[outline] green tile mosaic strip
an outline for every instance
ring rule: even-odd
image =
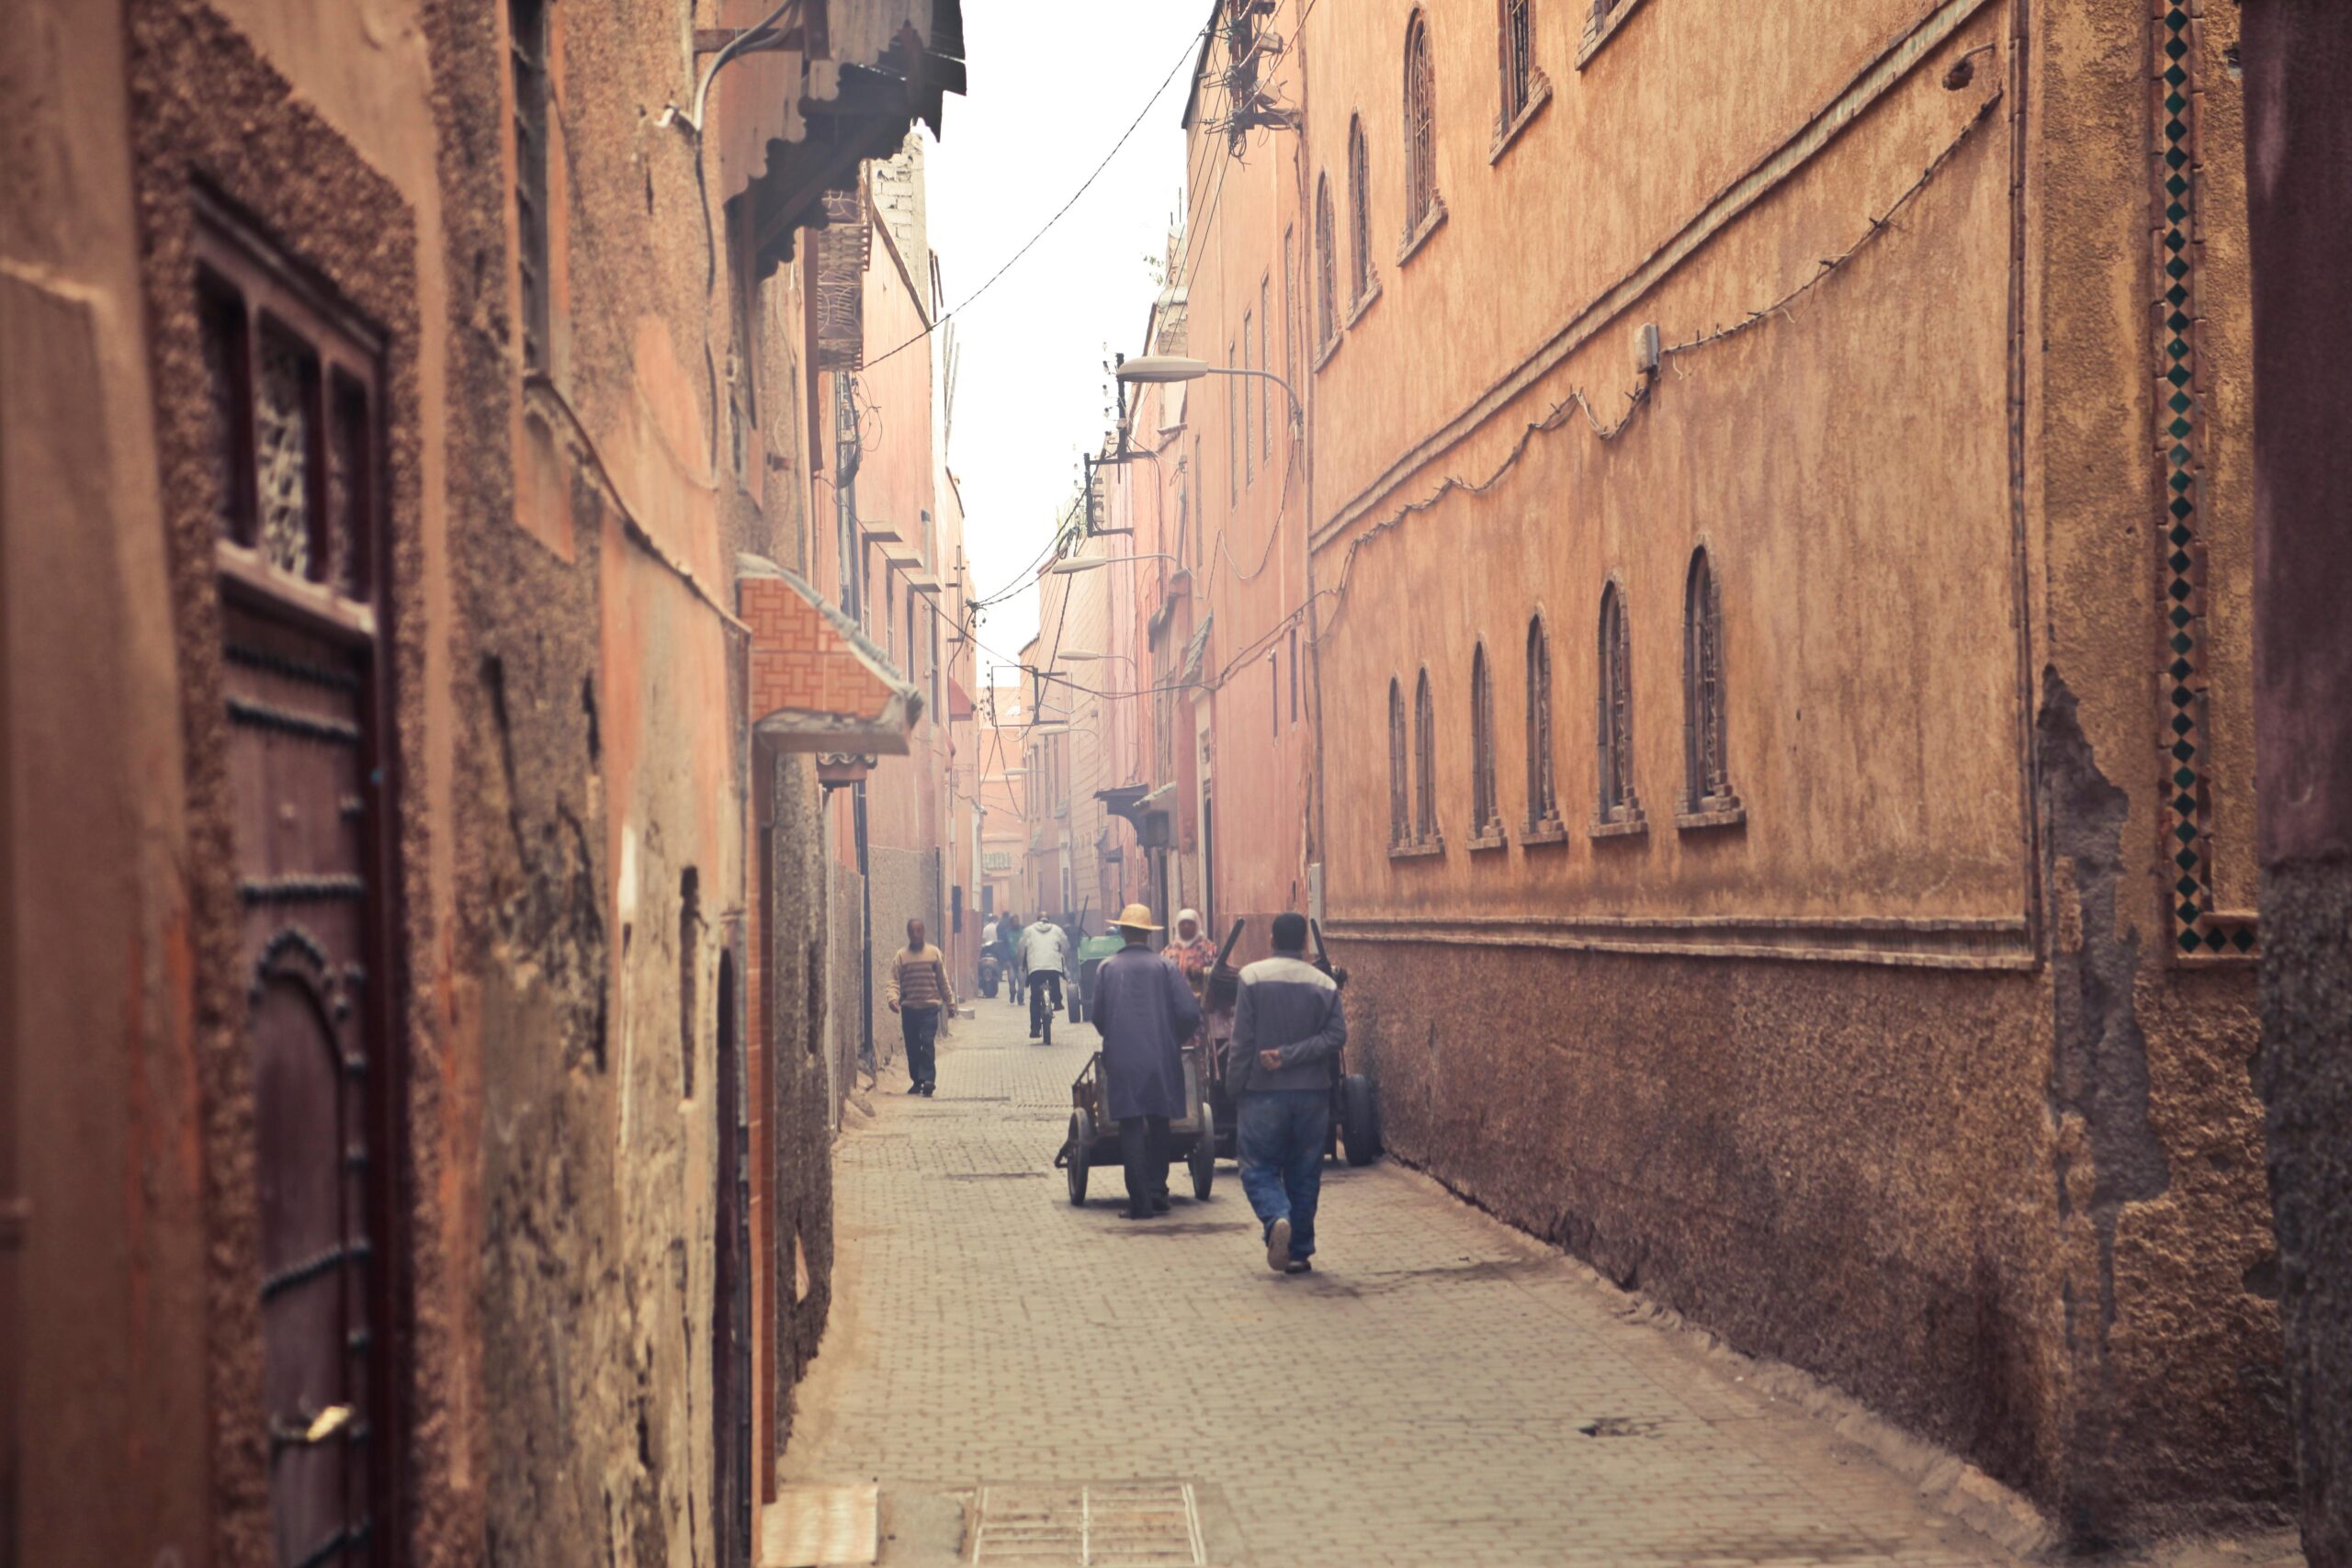
[[[2199,468],[2205,390],[2197,359],[2200,333],[2198,265],[2201,243],[2197,231],[2201,162],[2199,141],[2200,26],[2191,0],[2154,0],[2153,192],[2155,276],[2159,284],[2157,400],[2164,504],[2159,528],[2165,726],[2160,740],[2165,769],[2164,849],[2173,875],[2168,901],[2174,951],[2182,961],[2245,961],[2257,953],[2254,918],[2216,911],[2213,894],[2203,641],[2206,635],[2204,550],[2199,539]]]

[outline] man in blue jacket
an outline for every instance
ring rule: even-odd
[[[1240,1174],[1245,1191],[1264,1229],[1268,1267],[1280,1273],[1310,1272],[1322,1161],[1329,1140],[1331,1084],[1346,1031],[1338,985],[1305,958],[1309,925],[1303,915],[1286,911],[1272,921],[1273,956],[1247,965],[1241,973],[1226,1079],[1237,1101]]]

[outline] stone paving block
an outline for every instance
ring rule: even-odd
[[[1051,1162],[1068,1116],[1068,1087],[1096,1043],[1091,1027],[1065,1026],[1051,1048],[1026,1043],[1024,1011],[984,1000],[941,1051],[937,1098],[905,1097],[903,1073],[887,1069],[875,1121],[838,1145],[836,1323],[799,1397],[796,1437],[780,1467],[788,1482],[876,1480],[889,1495],[1190,1483],[1220,1499],[1215,1568],[1412,1565],[1885,1563],[1909,1568],[1991,1568],[2021,1561],[1921,1503],[1913,1485],[1801,1410],[1740,1380],[1737,1361],[1690,1355],[1565,1258],[1397,1167],[1327,1168],[1315,1274],[1286,1279],[1265,1271],[1256,1226],[1229,1165],[1204,1205],[1178,1192],[1172,1215],[1153,1224],[1125,1223],[1119,1171],[1097,1168],[1087,1207],[1073,1210]]]

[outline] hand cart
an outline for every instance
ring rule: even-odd
[[[1055,1156],[1055,1166],[1066,1172],[1069,1203],[1083,1206],[1091,1166],[1120,1166],[1123,1162],[1117,1122],[1109,1116],[1102,1054],[1095,1052],[1072,1085],[1072,1111],[1064,1145]],[[1204,1093],[1208,1051],[1194,1043],[1182,1048],[1185,1090],[1185,1115],[1170,1122],[1170,1152],[1189,1168],[1194,1198],[1204,1202],[1210,1197],[1214,1182],[1218,1129],[1215,1111]]]

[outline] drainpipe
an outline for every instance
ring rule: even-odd
[[[875,881],[872,868],[865,861],[865,780],[849,785],[849,819],[858,840],[858,1065],[865,1068],[865,1077],[882,1075],[875,1062]]]
[[[854,830],[856,862],[861,882],[861,966],[860,980],[861,1026],[859,1044],[860,1060],[870,1077],[879,1078],[874,1039],[872,908],[868,845],[868,821],[865,783],[861,780],[853,785]]]

